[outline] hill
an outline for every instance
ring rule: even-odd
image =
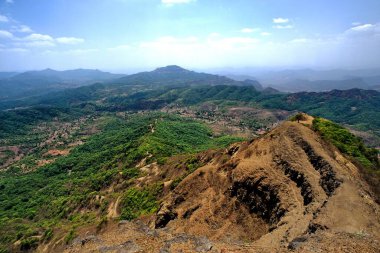
[[[361,78],[351,78],[353,79],[335,80],[313,80],[313,81],[302,79],[296,79],[280,85],[274,85],[273,87],[286,92],[296,92],[309,91],[313,92],[330,91],[335,89],[338,90],[345,90],[357,88],[362,89],[367,89],[371,86]]]
[[[313,246],[319,239],[327,237],[355,251],[358,244],[370,251],[377,247],[373,239],[378,237],[375,226],[368,226],[369,219],[379,224],[375,214],[378,189],[378,151],[366,147],[361,140],[334,123],[317,118],[311,127],[293,122],[280,123],[294,111],[305,111],[378,134],[380,92],[356,89],[315,93],[311,92],[283,94],[271,89],[257,90],[255,81],[237,82],[223,77],[190,71],[176,66],[169,66],[151,71],[124,77],[116,81],[100,83],[3,103],[0,118],[0,241],[3,250],[76,251],[138,248],[142,251],[152,251],[180,249],[194,251],[191,245],[197,245],[199,251],[225,249],[229,251],[243,250],[245,241],[250,248],[263,252],[272,240],[270,252],[278,251],[293,247],[301,251]],[[339,205],[344,198],[358,204],[355,212]],[[356,217],[351,223],[345,223],[335,215],[338,211]],[[367,236],[350,241],[359,228],[365,228]],[[44,76],[58,78],[53,70],[45,70]],[[233,145],[225,150],[229,144],[248,139],[252,141]],[[151,242],[151,235],[157,235],[155,241]],[[130,220],[119,224],[117,219]],[[127,236],[131,242],[124,244]],[[371,205],[363,205],[367,199]],[[124,230],[121,237],[119,228]]]
[[[351,88],[367,89],[379,84],[379,77],[380,69],[343,70],[343,69],[322,70],[304,69],[298,69],[278,70],[254,68],[248,68],[244,69],[236,69],[221,71],[218,73],[227,73],[227,75],[236,80],[253,79],[257,80],[265,86],[271,86],[283,92],[299,92],[306,91],[313,92],[330,91],[336,89],[353,89]]]
[[[9,78],[18,74],[20,73],[17,72],[0,72],[0,79],[4,79]]]
[[[362,179],[364,167],[351,161],[351,155],[343,149],[334,147],[341,141],[328,133],[337,133],[324,120],[311,123],[312,119],[299,122],[285,122],[262,137],[248,142],[236,143],[225,149],[208,150],[209,148],[222,147],[236,140],[225,137],[216,140],[209,130],[196,122],[163,114],[149,114],[108,120],[102,124],[102,131],[88,139],[86,143],[74,149],[68,155],[25,175],[16,169],[0,175],[1,197],[0,203],[2,224],[1,243],[5,244],[17,240],[10,247],[52,252],[84,252],[128,250],[138,252],[154,252],[179,250],[193,252],[307,252],[312,249],[324,252],[358,252],[377,252],[380,228],[379,205],[376,201],[378,197],[367,182]],[[360,141],[347,144],[351,146],[360,145]],[[20,184],[28,187],[17,191]],[[22,225],[14,227],[15,221]]]
[[[335,90],[327,92],[322,92],[318,93],[314,92],[304,92],[287,95],[280,100],[277,98],[273,100],[263,101],[264,105],[270,107],[275,107],[290,110],[300,110],[315,115],[327,118],[337,122],[353,126],[359,129],[372,130],[376,132],[380,129],[380,122],[378,119],[378,115],[380,112],[380,93],[372,90],[350,89],[352,90]]]
[[[2,253],[7,245],[10,250],[28,249],[35,248],[40,240],[49,241],[53,235],[57,234],[65,235],[78,226],[100,222],[107,217],[106,211],[117,193],[122,194],[138,182],[135,178],[146,173],[134,167],[138,164],[158,162],[162,164],[173,155],[186,154],[183,158],[190,171],[196,166],[195,161],[191,160],[192,154],[206,149],[223,147],[241,139],[227,136],[215,136],[207,126],[196,121],[163,114],[132,115],[127,121],[117,117],[105,117],[98,123],[91,121],[90,126],[96,125],[102,131],[97,134],[92,133],[89,139],[83,138],[83,133],[72,139],[67,140],[70,144],[65,146],[65,150],[57,146],[41,145],[31,154],[26,158],[29,162],[23,165],[16,162],[6,170],[0,172],[0,221],[0,242]],[[106,203],[98,202],[95,197],[106,189],[120,183],[118,189],[112,193]],[[129,217],[136,217],[143,213],[145,209],[130,212]],[[157,185],[157,190],[161,189],[161,184],[157,183],[151,185],[152,189]],[[77,213],[78,208],[84,210],[83,214]],[[157,204],[152,199],[153,211]],[[66,127],[63,132],[70,130]]]
[[[2,91],[0,96],[0,100],[18,99],[20,98],[39,95],[43,95],[53,91],[57,91],[69,88],[92,84],[98,82],[103,82],[119,78],[123,75],[113,74],[97,70],[81,69],[62,71],[58,71],[50,69],[46,69],[41,71],[31,71],[9,76],[6,78],[0,80],[0,88]]]
[[[173,66],[162,67],[150,72],[144,72],[131,75],[117,79],[114,83],[121,85],[150,85],[155,87],[160,86],[180,86],[203,85],[252,85],[238,82],[223,76],[213,75],[212,74],[200,73],[184,69],[178,66],[172,65]]]
[[[302,92],[290,94],[282,94],[273,89],[257,90],[255,83],[233,81],[232,85],[212,85],[219,82],[222,77],[189,71],[178,67],[166,67],[150,72],[141,73],[129,76],[110,83],[96,84],[52,93],[27,99],[11,100],[0,103],[0,107],[3,111],[0,117],[7,117],[11,114],[19,114],[33,107],[46,106],[66,110],[70,109],[82,113],[111,111],[161,110],[165,108],[193,106],[197,107],[208,101],[221,107],[246,106],[271,110],[300,111],[327,118],[348,126],[358,131],[364,131],[372,136],[380,136],[379,130],[380,126],[379,117],[380,93],[376,91],[356,89],[344,90],[335,90],[327,92]],[[372,145],[377,145],[379,137],[367,137],[377,140]],[[221,79],[227,82],[228,83],[230,79]],[[82,111],[86,108],[86,112]]]
[[[11,80],[16,81],[21,81],[46,78],[52,80],[58,80],[66,83],[75,82],[78,84],[88,83],[92,83],[100,81],[110,80],[118,78],[124,75],[117,74],[113,74],[108,72],[104,72],[99,70],[85,69],[76,69],[72,70],[58,71],[51,69],[46,69],[39,71],[30,71],[19,74],[12,77],[11,76]]]

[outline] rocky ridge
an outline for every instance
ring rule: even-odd
[[[296,122],[285,122],[264,136],[249,143],[235,144],[225,151],[210,153],[203,158],[203,167],[199,168],[185,178],[172,190],[165,189],[160,208],[156,214],[130,222],[125,221],[112,223],[99,234],[91,235],[86,230],[64,251],[69,252],[289,252],[377,252],[380,247],[380,209],[366,183],[361,178],[359,170],[333,146],[328,144],[316,133],[308,127]],[[157,169],[151,179],[160,178],[169,171],[157,176]]]

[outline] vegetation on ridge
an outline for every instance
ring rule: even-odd
[[[102,127],[102,131],[89,138],[86,143],[73,149],[68,156],[58,158],[55,162],[28,173],[23,173],[21,168],[13,166],[6,171],[0,173],[0,249],[6,250],[8,246],[18,240],[24,245],[29,245],[35,238],[58,226],[67,231],[72,231],[78,226],[86,224],[92,224],[105,215],[109,202],[105,199],[100,199],[103,191],[113,183],[119,184],[119,195],[126,191],[122,201],[122,217],[130,219],[156,210],[155,197],[160,188],[139,190],[133,187],[132,179],[141,173],[133,167],[142,159],[147,158],[149,163],[158,160],[162,161],[167,157],[182,153],[192,153],[206,149],[224,147],[232,142],[242,140],[238,138],[225,136],[213,136],[211,130],[200,123],[192,120],[166,114],[152,113],[128,116],[126,120],[114,117],[108,118]]]
[[[380,169],[380,165],[378,157],[378,150],[371,148],[366,147],[361,139],[352,134],[348,130],[341,126],[329,120],[317,117],[313,121],[313,128],[322,135],[325,139],[329,141],[337,147],[342,153],[347,155],[351,157],[359,162],[365,167],[371,169]]]

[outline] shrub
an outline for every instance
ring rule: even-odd
[[[333,144],[343,153],[351,157],[367,168],[380,169],[380,166],[378,158],[378,150],[371,148],[367,148],[364,144],[362,140],[351,133],[348,130],[341,126],[328,120],[321,118],[315,118],[313,121],[313,129],[321,134],[325,139],[329,141]]]
[[[54,233],[53,234],[53,229],[50,228],[48,229],[44,232],[43,239],[43,241],[48,241],[52,238]]]
[[[302,113],[298,113],[296,114],[290,118],[290,121],[297,121],[297,122],[301,121],[306,120],[306,118],[304,114]]]
[[[131,188],[125,193],[122,200],[121,209],[121,219],[132,220],[142,215],[147,214],[155,213],[158,209],[158,204],[156,198],[153,193],[145,189],[141,189]]]
[[[76,236],[75,230],[73,229],[72,228],[66,236],[64,240],[66,244],[68,244],[73,241],[73,240]]]
[[[184,176],[180,177],[178,177],[172,181],[172,183],[170,185],[170,189],[173,190],[181,183],[184,178]]]
[[[22,240],[21,241],[20,248],[21,250],[25,250],[26,252],[26,250],[35,249],[38,245],[39,240],[36,238],[27,238]]]

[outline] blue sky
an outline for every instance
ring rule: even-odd
[[[307,68],[369,68],[380,67],[380,0],[374,0],[194,0],[0,0],[0,71],[24,70],[50,68],[58,69],[93,68],[122,72],[129,72],[161,66],[175,64],[194,69],[257,67]]]

